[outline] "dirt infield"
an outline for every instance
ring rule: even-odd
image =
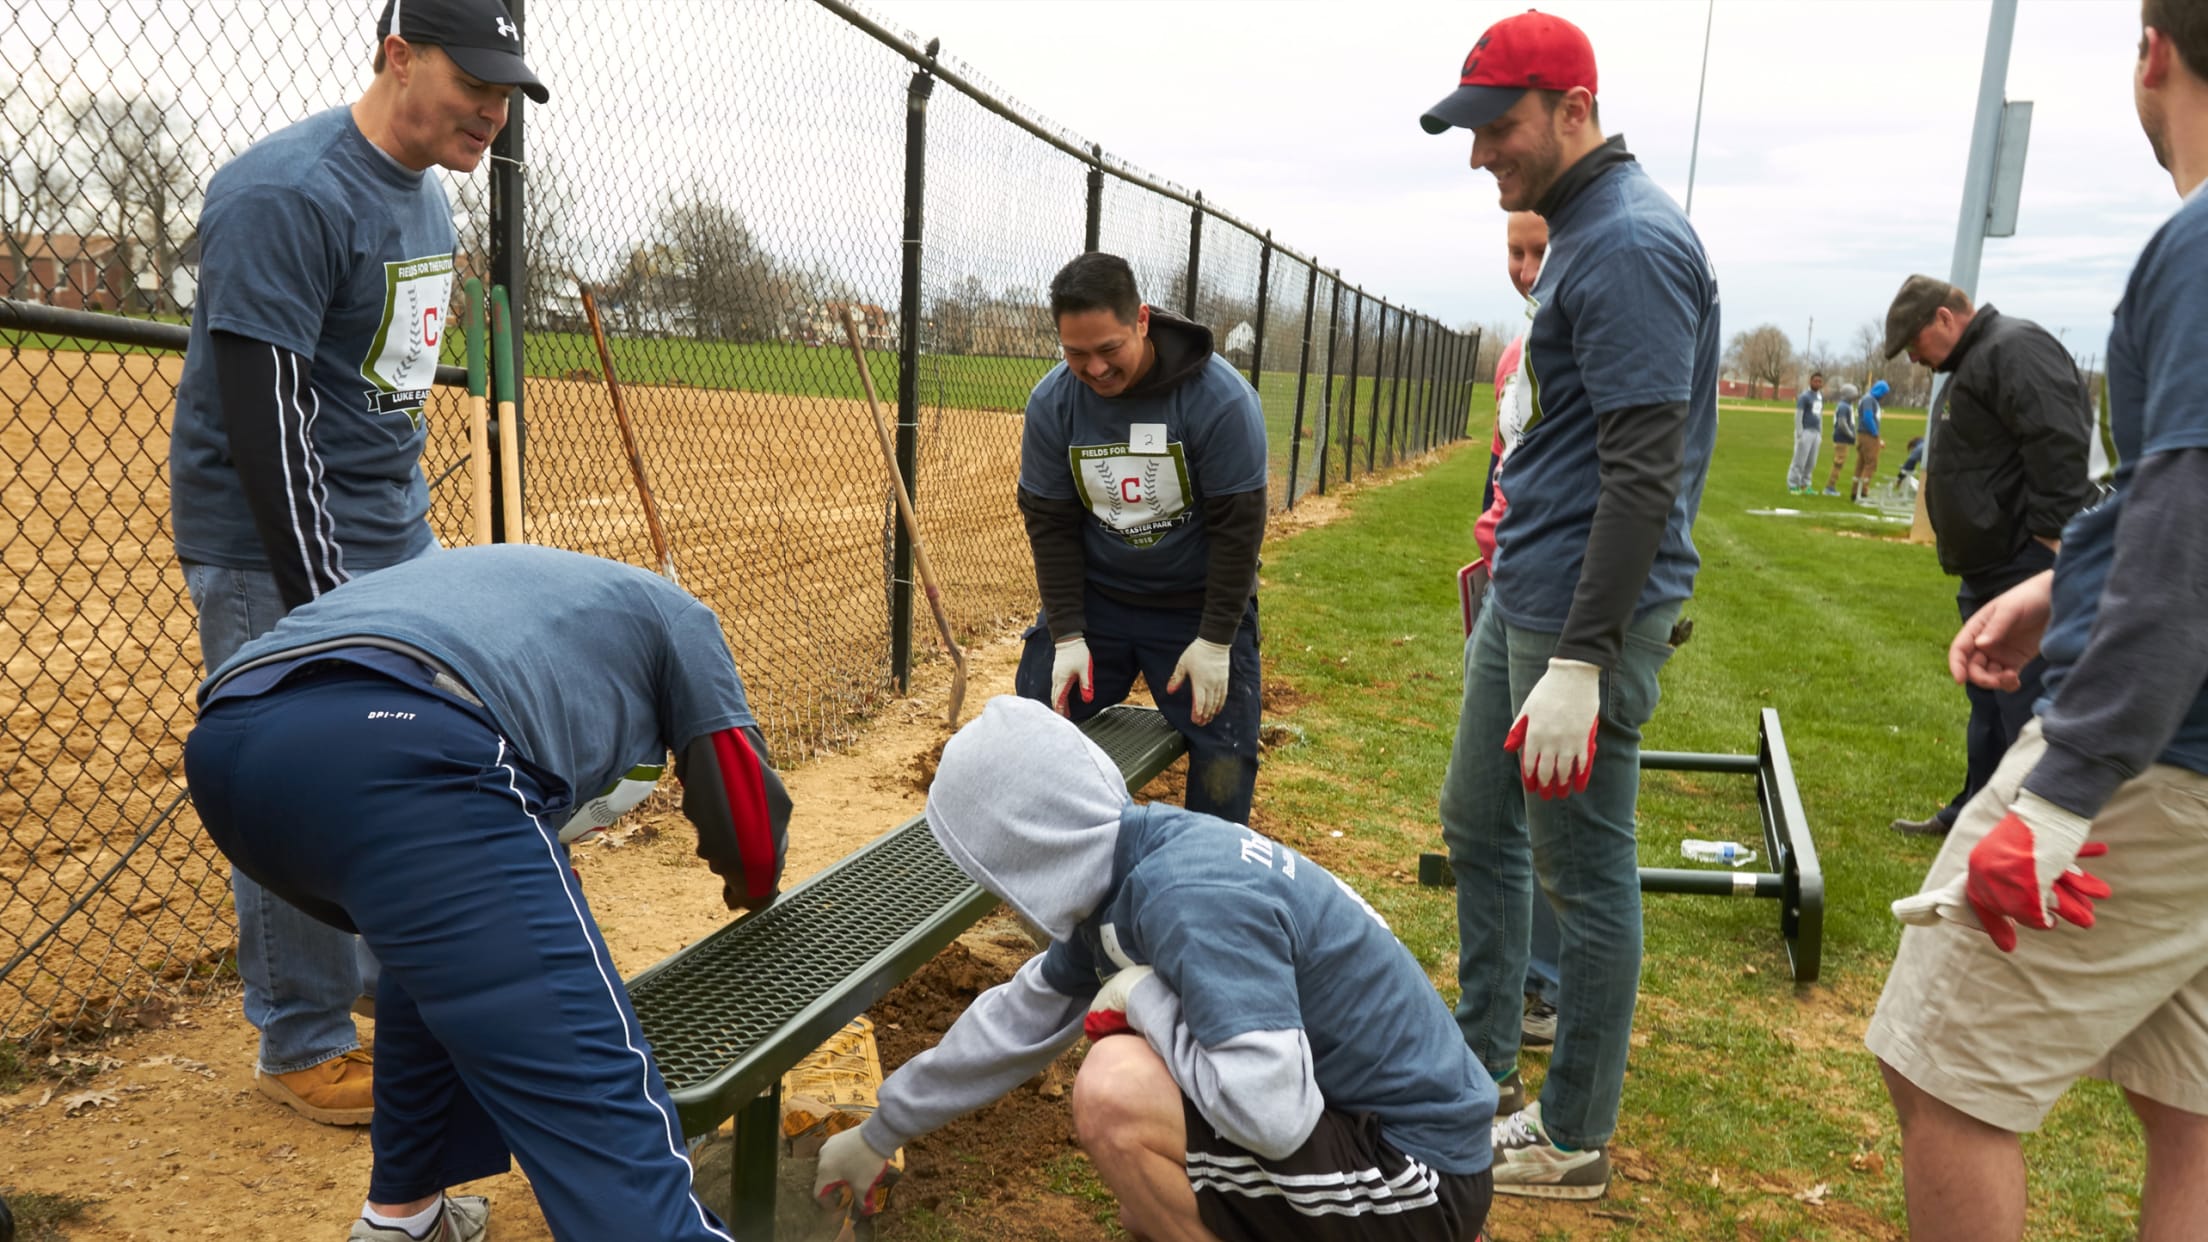
[[[194,620],[169,535],[166,453],[180,358],[13,350],[0,354],[0,606],[6,725],[0,748],[0,968],[0,1028],[0,1040],[33,1035],[48,1010],[62,1029],[117,1020],[154,980],[181,987],[215,961],[229,944],[225,874],[190,817],[178,769],[190,693],[201,674]],[[718,610],[779,764],[788,765],[845,743],[888,692],[888,479],[863,402],[709,390],[627,386],[625,392],[684,586]],[[1035,591],[1014,499],[1019,416],[994,411],[923,410],[915,495],[955,627],[968,638],[999,632],[1031,615]],[[593,380],[528,380],[527,533],[531,541],[652,565],[646,526],[603,386]],[[431,524],[448,544],[466,537],[469,498],[460,400],[442,389],[430,407]],[[934,646],[924,601],[916,601],[915,654],[926,658]]]

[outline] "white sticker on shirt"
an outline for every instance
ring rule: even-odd
[[[359,373],[372,385],[364,394],[371,415],[404,414],[415,431],[422,427],[421,410],[433,385],[444,334],[444,320],[450,300],[454,263],[449,253],[385,264],[385,304],[382,318]]]
[[[1159,453],[1136,453],[1125,443],[1071,447],[1069,454],[1079,498],[1100,523],[1135,548],[1147,548],[1159,542],[1170,530],[1194,516],[1183,444],[1173,440]]]
[[[1131,452],[1142,454],[1157,454],[1166,452],[1168,444],[1166,426],[1162,424],[1144,423],[1130,424],[1128,444]]]
[[[559,839],[564,845],[586,835],[602,831],[622,815],[642,802],[652,792],[664,770],[663,765],[639,765],[617,780],[599,796],[581,804],[560,830]]]

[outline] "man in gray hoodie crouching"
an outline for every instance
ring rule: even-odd
[[[995,1100],[1041,1071],[1085,1033],[1092,1042],[1071,1094],[1077,1134],[1135,1236],[1151,1240],[1334,1239],[1472,1242],[1488,1210],[1494,1088],[1421,968],[1364,899],[1313,861],[1249,828],[1176,807],[1133,803],[1114,763],[1073,725],[1039,702],[1000,696],[946,745],[928,801],[928,824],[940,846],[968,876],[1049,934],[1051,947],[973,1003],[937,1044],[885,1080],[875,1115],[822,1148],[815,1195],[851,1191],[862,1213],[874,1211],[887,1160],[902,1144]]]

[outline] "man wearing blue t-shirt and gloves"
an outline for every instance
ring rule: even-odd
[[[1919,894],[1894,904],[1908,926],[1865,1042],[1878,1057],[1901,1124],[1903,1168],[1912,1235],[1964,1242],[2012,1242],[2025,1235],[2027,1179],[2019,1133],[2035,1129],[2073,1082],[2088,1074],[2115,1082],[2142,1123],[2146,1153],[2136,1229],[2141,1242],[2208,1238],[2208,875],[2208,552],[2208,282],[2208,194],[2208,9],[2190,0],[2145,0],[2134,103],[2157,158],[2185,201],[2146,245],[2116,309],[2108,347],[2105,444],[2116,455],[2111,494],[2067,522],[2053,565],[1969,614],[1948,653],[1956,680],[2013,690],[2035,656],[2047,665],[2035,717],[1954,825]]]
[[[556,1238],[730,1239],[693,1196],[680,1126],[567,856],[567,845],[644,799],[672,751],[699,849],[733,911],[771,900],[783,865],[789,809],[714,613],[670,582],[636,567],[549,548],[508,544],[435,552],[341,585],[294,611],[209,676],[184,758],[191,794],[211,837],[238,869],[327,925],[361,935],[379,957],[373,1173],[353,1242],[478,1242],[489,1230],[482,1197],[445,1197],[445,1187],[504,1172],[518,1158]]]
[[[1857,407],[1857,463],[1852,498],[1858,503],[1863,502],[1874,484],[1882,448],[1881,423],[1882,401],[1891,389],[1886,380],[1881,379],[1874,382]]]
[[[1536,403],[1510,464],[1510,508],[1497,527],[1494,584],[1467,646],[1460,723],[1440,800],[1441,825],[1457,881],[1461,999],[1456,1016],[1466,1042],[1503,1087],[1505,1117],[1495,1127],[1497,1192],[1585,1200],[1604,1193],[1636,1000],[1642,939],[1634,824],[1640,731],[1658,703],[1658,680],[1699,563],[1690,535],[1715,438],[1719,348],[1718,284],[1700,241],[1680,210],[1598,124],[1595,57],[1583,32],[1565,20],[1533,11],[1493,25],[1465,59],[1458,89],[1420,119],[1428,133],[1472,129],[1471,166],[1494,174],[1505,210],[1536,209],[1550,222],[1550,255],[1532,295],[1537,305],[1523,358]],[[1535,882],[1556,911],[1562,932],[1560,1021],[1540,1100],[1519,1109],[1520,992]]]
[[[370,87],[356,103],[312,116],[260,140],[211,178],[198,227],[202,256],[188,352],[178,390],[170,457],[173,530],[186,584],[195,605],[204,666],[212,669],[286,613],[358,575],[396,564],[433,548],[420,455],[427,436],[423,414],[438,358],[453,279],[452,209],[433,168],[472,172],[503,125],[514,88],[541,102],[547,93],[523,59],[519,34],[499,0],[409,0],[385,6]],[[261,1034],[255,1082],[262,1092],[317,1122],[366,1124],[373,1078],[347,1009],[364,990],[353,939],[268,896],[248,875],[233,873],[245,1011]]]
[[[1161,804],[1134,804],[1113,761],[1069,723],[1028,699],[998,696],[947,744],[928,798],[927,825],[948,856],[979,884],[1050,935],[1051,947],[971,1004],[935,1047],[909,1061],[881,1085],[877,1112],[822,1147],[815,1194],[853,1191],[861,1213],[874,1210],[886,1161],[904,1144],[996,1099],[1041,1071],[1085,1033],[1093,1040],[1071,1093],[1076,1132],[1136,1238],[1239,1242],[1473,1242],[1487,1215],[1494,1086],[1464,1045],[1423,969],[1363,898],[1309,858],[1244,826]]]
[[[1139,672],[1168,720],[1189,740],[1186,806],[1235,822],[1247,821],[1256,779],[1261,701],[1256,574],[1268,507],[1264,418],[1255,390],[1213,347],[1209,329],[1141,302],[1129,264],[1117,256],[1092,251],[1069,262],[1051,282],[1051,308],[1066,359],[1036,386],[1026,406],[1018,490],[1043,607],[1016,672],[1016,690],[1079,722],[1124,699]]]

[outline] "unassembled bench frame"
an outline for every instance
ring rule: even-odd
[[[688,1137],[708,1134],[730,1116],[735,1117],[731,1225],[738,1237],[772,1240],[779,1141],[779,1083],[785,1072],[916,970],[997,904],[943,855],[922,817],[916,817],[789,889],[769,905],[735,921],[629,979],[630,996]],[[1083,724],[1084,732],[1118,763],[1131,791],[1140,788],[1183,753],[1186,741],[1155,710],[1115,705]]]
[[[1825,894],[1822,872],[1798,790],[1776,710],[1766,708],[1759,715],[1758,753],[1750,755],[1641,751],[1641,770],[1703,771],[1754,776],[1765,842],[1764,856],[1775,869],[1771,871],[1640,868],[1640,885],[1642,892],[1768,898],[1779,902],[1779,923],[1796,983],[1814,982],[1819,975]],[[1419,877],[1421,884],[1452,887],[1454,880],[1446,855],[1429,853],[1420,856]]]

